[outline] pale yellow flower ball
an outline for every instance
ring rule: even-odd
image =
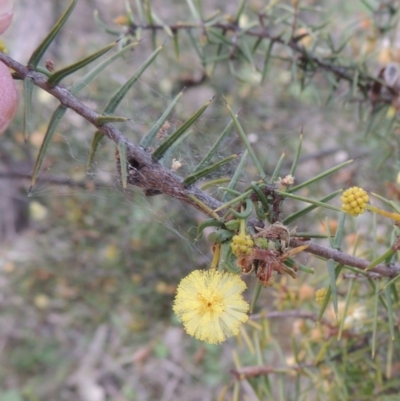
[[[247,312],[249,308],[248,304],[241,295],[247,286],[242,279],[237,275],[212,269],[207,271],[196,270],[183,279],[178,286],[173,308],[174,311],[183,324],[187,333],[192,336],[202,341],[212,344],[220,343],[230,337],[238,334],[240,325],[248,320]]]

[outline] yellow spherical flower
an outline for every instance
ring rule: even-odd
[[[233,236],[231,244],[232,251],[236,257],[240,257],[250,255],[251,252],[253,247],[254,247],[254,243],[250,235],[247,235],[243,233]]]
[[[249,305],[243,298],[241,294],[245,290],[246,285],[242,279],[237,275],[212,269],[206,271],[198,270],[194,271],[182,280],[178,286],[173,308],[178,317],[183,323],[187,333],[192,336],[202,341],[212,344],[221,343],[227,338],[238,334],[240,325],[247,321],[248,317],[246,313],[249,309]]]
[[[364,213],[366,207],[369,200],[369,196],[364,189],[357,187],[352,187],[343,192],[341,198],[342,204],[342,208],[345,212],[350,214],[354,216],[358,216],[360,214]]]
[[[315,299],[318,304],[322,305],[325,299],[327,292],[328,292],[326,288],[321,288],[315,292]]]

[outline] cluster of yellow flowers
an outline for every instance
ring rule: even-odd
[[[245,256],[250,255],[254,246],[254,243],[250,235],[246,235],[245,233],[240,233],[237,235],[233,236],[231,244],[232,251],[235,256],[239,258]]]
[[[342,205],[342,209],[346,212],[354,216],[357,216],[365,212],[366,206],[369,200],[369,196],[364,189],[357,187],[352,187],[343,192],[341,197]]]

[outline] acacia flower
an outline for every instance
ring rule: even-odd
[[[378,208],[369,204],[369,197],[367,193],[364,189],[357,187],[352,187],[343,192],[341,198],[342,204],[342,208],[345,212],[354,216],[364,213],[366,209],[397,221],[400,221],[400,214],[388,212],[384,210]]]
[[[253,247],[254,247],[254,243],[250,235],[246,235],[245,233],[240,233],[237,235],[233,236],[231,244],[231,247],[233,252],[236,257],[240,257],[250,255]]]
[[[341,197],[342,205],[342,209],[349,214],[356,216],[360,214],[364,213],[367,204],[369,200],[369,196],[364,189],[357,187],[352,187],[343,192]]]
[[[212,344],[221,343],[227,338],[238,334],[240,325],[247,321],[248,317],[246,313],[249,309],[249,305],[243,298],[241,294],[245,290],[246,285],[242,279],[237,275],[212,269],[213,270],[196,270],[191,273],[181,281],[178,287],[173,307],[174,311],[183,324],[187,333],[192,336],[202,341]]]

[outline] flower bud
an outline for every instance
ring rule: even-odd
[[[13,16],[13,0],[0,0],[0,34],[4,33],[7,30],[11,23]]]
[[[0,62],[0,134],[4,133],[11,121],[16,111],[18,104],[18,95],[13,78],[12,77],[9,69],[4,63]]]

